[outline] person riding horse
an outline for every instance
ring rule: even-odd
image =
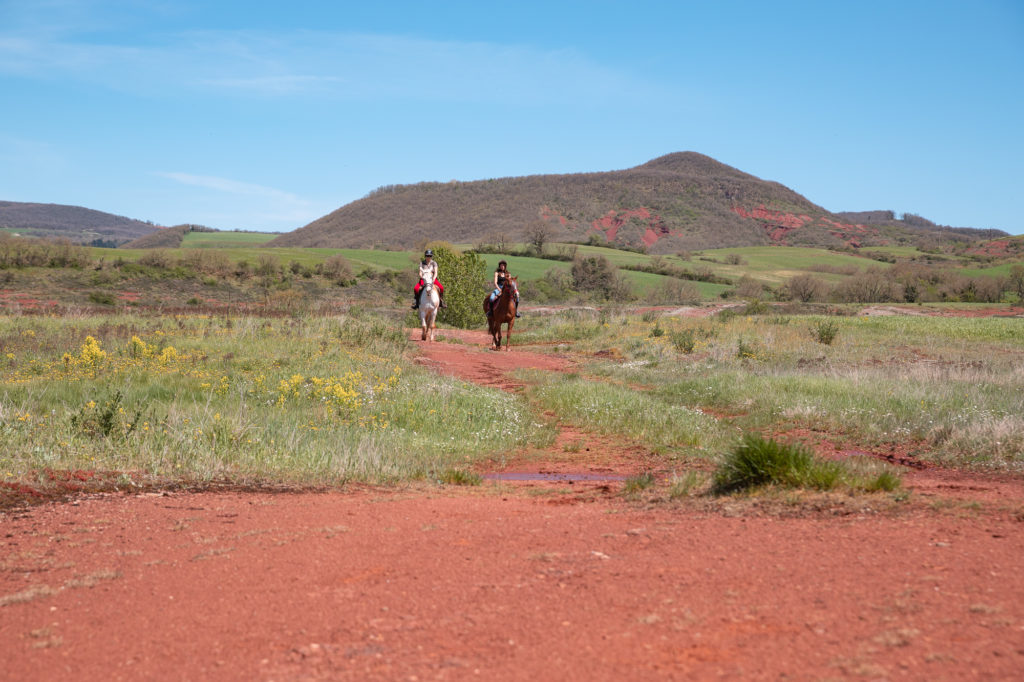
[[[437,288],[440,299],[440,308],[446,308],[447,306],[444,300],[444,288],[438,279],[438,266],[437,262],[433,260],[433,253],[432,249],[427,249],[419,267],[419,280],[414,289],[414,302],[411,309],[418,309],[419,305],[419,295],[421,290],[424,285],[424,277],[428,274],[432,272],[434,285]]]
[[[500,295],[502,289],[506,282],[511,276],[507,269],[507,262],[501,259],[494,274],[494,289],[489,298],[489,307],[486,314],[490,316],[492,312],[494,303]],[[514,293],[517,308],[516,313],[517,318],[522,316],[518,311],[519,299],[519,294],[517,288]]]

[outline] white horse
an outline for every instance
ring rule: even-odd
[[[440,301],[439,295],[435,287],[433,274],[428,272],[423,278],[423,284],[419,296],[419,314],[421,326],[421,340],[434,342],[436,316]]]

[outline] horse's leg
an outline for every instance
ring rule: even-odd
[[[514,322],[514,317],[508,320],[506,340],[506,345],[505,347],[506,351],[510,351],[510,346],[511,340],[512,330]]]

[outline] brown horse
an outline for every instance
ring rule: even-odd
[[[489,323],[489,331],[492,336],[494,350],[500,350],[502,338],[501,328],[502,324],[507,324],[506,351],[510,350],[510,341],[517,308],[515,298],[517,291],[517,277],[508,278],[501,290],[501,294],[494,303],[491,314],[488,319]],[[484,300],[484,312],[486,313],[488,309],[490,294]]]

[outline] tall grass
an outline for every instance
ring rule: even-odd
[[[565,419],[595,432],[620,435],[664,451],[682,448],[700,451],[709,451],[728,441],[729,435],[722,430],[714,419],[697,410],[664,401],[655,396],[620,385],[583,379],[577,376],[568,378],[548,379],[531,388],[529,393],[544,409],[553,411]]]
[[[497,453],[550,439],[551,434],[535,424],[530,407],[521,397],[463,383],[422,370],[407,358],[405,332],[373,317],[284,319],[186,317],[149,318],[113,317],[56,320],[41,318],[0,319],[0,463],[0,480],[30,476],[46,468],[132,470],[180,478],[267,478],[309,481],[389,481],[428,477]]]
[[[796,427],[821,430],[857,447],[908,446],[920,457],[959,466],[1024,470],[1024,338],[1019,320],[950,318],[752,317],[737,315],[723,320],[658,318],[665,335],[651,337],[652,324],[638,316],[609,318],[604,324],[594,318],[587,335],[572,341],[568,347],[588,358],[588,373],[628,393],[641,386],[646,403],[693,409],[709,408],[736,415],[731,421],[742,429],[783,431]],[[819,343],[807,332],[808,324],[830,321],[838,332],[830,345]],[[549,320],[537,336],[551,338],[567,320]],[[690,353],[678,351],[677,338],[694,339]],[[601,417],[602,428],[610,429],[619,422]],[[630,406],[638,403],[622,395],[615,399]],[[637,430],[624,420],[617,428]]]

